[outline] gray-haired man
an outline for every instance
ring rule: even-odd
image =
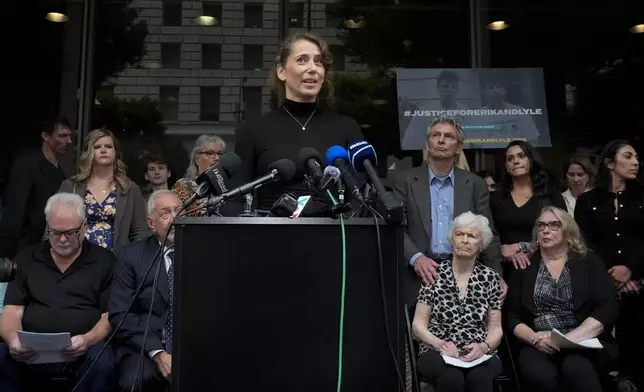
[[[451,117],[441,116],[436,119],[428,126],[426,144],[428,164],[403,173],[396,181],[395,191],[406,207],[407,226],[404,241],[404,257],[408,264],[406,305],[414,307],[422,281],[428,284],[434,283],[437,276],[436,268],[439,262],[450,259],[452,251],[448,237],[454,217],[468,211],[485,216],[493,227],[487,185],[484,180],[472,173],[454,167],[455,157],[462,151],[464,138],[463,130],[457,120]],[[482,261],[502,275],[500,245],[498,235],[492,226],[494,237],[491,243],[483,253]],[[503,285],[503,297],[507,291],[507,286]]]
[[[85,240],[86,221],[83,201],[79,195],[67,193],[57,193],[47,200],[45,211],[49,234],[48,240],[25,249],[17,255],[16,262],[19,267],[14,281],[9,284],[6,295],[0,332],[5,343],[0,344],[0,390],[4,392],[27,390],[44,390],[53,377],[65,377],[74,381],[81,377],[103,347],[103,341],[111,331],[107,315],[108,292],[112,279],[112,272],[115,259],[111,252]],[[71,344],[60,351],[64,362],[33,364],[38,359],[39,353],[24,345],[18,337],[18,330],[39,333],[71,333]],[[113,352],[107,347],[77,391],[110,391],[115,381],[115,364]]]

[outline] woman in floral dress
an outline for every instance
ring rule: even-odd
[[[124,246],[134,241],[150,235],[146,222],[146,217],[144,201],[138,186],[126,176],[126,168],[121,158],[118,142],[110,130],[100,129],[91,132],[88,136],[81,156],[76,174],[63,182],[60,191],[76,193],[83,197],[87,219],[87,228],[86,236],[89,241],[117,253]]]

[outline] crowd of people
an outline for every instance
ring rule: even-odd
[[[427,128],[426,164],[399,176],[395,189],[406,205],[407,223],[404,247],[405,259],[408,263],[407,304],[413,315],[413,330],[419,342],[418,373],[438,391],[492,391],[494,379],[501,370],[495,355],[501,344],[500,335],[509,338],[510,354],[515,357],[522,388],[528,391],[603,391],[614,385],[643,389],[639,354],[644,347],[638,333],[643,327],[644,302],[639,294],[643,286],[644,246],[638,236],[643,223],[641,173],[636,151],[628,141],[616,140],[607,144],[597,159],[596,170],[588,157],[573,154],[564,169],[569,188],[561,192],[534,147],[524,141],[512,141],[505,150],[505,169],[499,184],[488,171],[476,176],[455,166],[462,150],[464,134],[456,119],[436,118]],[[600,350],[561,348],[553,337],[555,329],[576,344],[596,337],[604,347]],[[445,356],[470,362],[490,354],[492,358],[466,369],[446,364]]]
[[[398,175],[393,189],[405,206],[404,260],[409,269],[405,278],[405,301],[413,317],[413,334],[418,343],[417,372],[438,391],[492,391],[494,380],[504,369],[497,352],[504,338],[510,340],[522,387],[528,391],[603,391],[614,371],[643,390],[640,353],[644,348],[638,332],[644,329],[642,289],[644,266],[644,242],[638,239],[639,228],[644,227],[644,197],[637,154],[630,143],[617,140],[607,145],[594,165],[585,156],[571,156],[564,170],[569,187],[561,192],[533,146],[523,141],[510,142],[505,151],[505,170],[498,184],[490,172],[471,173],[463,153],[464,132],[456,118],[440,117],[427,125],[425,164]],[[24,391],[63,376],[75,384],[95,361],[77,391],[162,391],[168,388],[172,374],[172,343],[174,256],[172,220],[197,188],[196,179],[225,153],[226,145],[218,136],[201,135],[194,144],[186,174],[170,187],[171,170],[163,156],[149,156],[144,165],[146,184],[137,185],[128,177],[117,138],[109,129],[97,129],[88,134],[74,174],[68,177],[57,161],[71,143],[72,125],[60,117],[44,125],[41,151],[15,162],[6,196],[1,252],[17,261],[17,276],[7,287],[0,322],[0,390]],[[296,161],[299,149],[309,146],[321,152],[334,145],[346,146],[363,138],[355,120],[330,112],[332,61],[326,42],[308,33],[293,37],[282,44],[270,79],[279,102],[278,109],[238,129],[235,151],[243,159],[237,181],[244,183],[264,173],[274,160],[286,158]],[[286,191],[297,196],[312,195],[308,216],[325,216],[329,203],[298,173],[290,182],[260,187],[255,199],[257,209],[268,209]],[[19,332],[70,332],[72,342],[60,352],[63,362],[37,363],[38,354],[20,341]],[[604,348],[600,350],[574,350],[558,347],[552,334],[555,329],[576,343],[598,337]],[[152,274],[145,273],[157,254],[163,265],[155,295]],[[487,360],[467,369],[448,364],[446,356],[469,363],[488,355]],[[188,206],[192,216],[204,216],[204,198]],[[128,313],[128,307],[139,285],[143,288]],[[116,329],[115,337],[108,346],[105,341]]]

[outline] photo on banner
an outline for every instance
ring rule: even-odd
[[[489,69],[397,69],[397,84],[400,132],[402,150],[420,150],[425,147],[427,126],[438,116],[445,115],[457,118],[465,131],[465,149],[505,148],[512,140],[524,140],[538,147],[550,147],[551,143],[548,124],[543,72],[541,68],[493,68]]]

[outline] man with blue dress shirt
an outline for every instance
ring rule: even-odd
[[[500,244],[498,234],[494,228],[489,202],[488,187],[484,180],[472,173],[454,167],[455,158],[460,154],[463,148],[464,136],[462,128],[456,119],[448,116],[440,116],[428,126],[426,148],[428,153],[427,164],[404,173],[397,179],[395,189],[398,196],[405,203],[407,225],[404,241],[404,258],[409,264],[406,285],[406,301],[408,307],[415,307],[421,283],[433,284],[437,277],[437,264],[451,259],[452,249],[448,239],[454,217],[468,211],[487,217],[494,235],[493,240],[481,256],[481,261],[502,275]],[[507,291],[507,286],[503,283],[503,298]]]

